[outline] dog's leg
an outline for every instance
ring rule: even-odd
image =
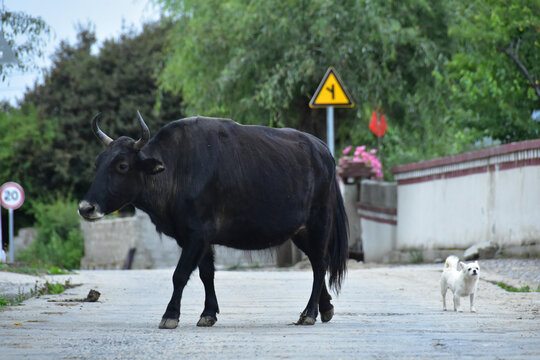
[[[447,290],[443,288],[441,289],[442,297],[443,307],[443,311],[446,311],[447,310],[446,301],[446,294]]]
[[[454,311],[460,311],[460,297],[458,295],[454,294]]]
[[[476,309],[474,305],[475,297],[475,293],[471,293],[470,296],[470,311],[472,312],[476,312]]]

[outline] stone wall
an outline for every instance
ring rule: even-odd
[[[132,217],[105,219],[94,222],[83,221],[81,225],[85,243],[85,255],[81,262],[81,269],[122,269],[131,248],[136,248],[132,264],[132,269],[143,269],[173,267],[177,264],[181,251],[175,240],[165,235],[159,235],[156,230],[148,215],[141,211],[136,211],[136,215]],[[260,251],[245,251],[228,248],[221,246],[215,246],[215,263],[217,268],[254,267],[259,266],[290,266],[302,259],[302,253],[288,240],[286,243],[279,247]]]
[[[284,267],[293,265],[304,258],[303,254],[289,239],[286,243],[276,248],[257,251],[245,251],[229,248],[222,246],[214,246],[215,252],[215,263],[217,268],[256,267],[260,266],[264,267],[273,266]]]
[[[164,235],[158,235],[147,214],[137,211],[135,216],[122,218],[106,219],[94,222],[81,221],[81,227],[83,232],[85,244],[85,254],[81,262],[81,269],[122,269],[130,249],[136,248],[131,268],[139,269],[162,268],[176,266],[181,252],[175,240]]]
[[[30,246],[34,242],[37,237],[37,231],[33,228],[20,228],[17,235],[13,238],[14,252],[15,259],[17,259],[18,253],[22,250]]]

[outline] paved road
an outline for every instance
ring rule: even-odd
[[[478,313],[443,312],[438,287],[441,265],[405,266],[350,269],[341,293],[334,302],[336,314],[330,323],[304,327],[292,325],[307,302],[311,285],[311,271],[217,271],[216,286],[221,312],[213,328],[195,327],[202,309],[203,289],[197,275],[193,275],[185,291],[180,326],[174,330],[159,330],[157,326],[171,294],[171,270],[85,271],[67,277],[82,285],[63,294],[30,299],[22,306],[9,308],[0,314],[0,359],[7,359],[218,359],[406,359],[413,358],[436,359],[540,359],[540,293],[509,293],[486,281],[480,283],[477,304]],[[60,303],[47,301],[85,297],[91,288],[102,293],[99,303]],[[67,276],[57,276],[55,281],[63,281]]]

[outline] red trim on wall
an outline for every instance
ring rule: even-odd
[[[540,149],[540,139],[536,139],[522,142],[508,144],[495,147],[448,157],[434,159],[422,162],[415,163],[395,166],[392,170],[392,174],[396,174],[420,170],[466,162],[486,158],[498,156],[515,152],[536,149]]]
[[[366,215],[360,215],[361,218],[372,221],[380,223],[383,223],[395,226],[397,226],[397,220],[393,220],[389,219],[379,218]]]
[[[362,210],[364,210],[372,212],[385,214],[392,215],[397,215],[397,209],[393,208],[385,208],[377,207],[369,205],[365,205],[358,203],[357,205],[357,209]]]
[[[485,166],[454,171],[449,172],[445,173],[411,178],[407,179],[397,180],[398,185],[403,185],[412,184],[435,180],[465,176],[474,174],[485,173],[489,171],[495,171],[496,165],[488,165],[490,166]],[[498,165],[499,170],[506,170],[529,166],[536,166],[540,165],[540,159],[527,159],[529,160],[515,161],[504,163]]]

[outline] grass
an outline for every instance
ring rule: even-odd
[[[35,292],[31,289],[30,293],[26,293],[22,292],[19,289],[19,292],[15,297],[11,298],[4,294],[0,294],[0,311],[1,311],[7,306],[15,306],[20,304],[24,301],[34,296]]]
[[[47,281],[41,285],[36,281],[34,288],[27,293],[19,291],[19,293],[15,296],[10,296],[0,293],[0,312],[7,306],[15,306],[20,304],[24,301],[35,296],[59,294],[64,292],[67,289],[75,287],[76,285],[71,284],[70,280],[66,280],[64,283]],[[0,271],[5,271],[30,275],[41,276],[46,274],[49,275],[70,274],[70,272],[54,267],[41,268],[28,266],[11,266],[4,264],[0,264]]]
[[[409,256],[410,254],[410,263],[414,264],[418,264],[423,263],[423,255],[422,251],[418,251],[414,250],[415,251],[410,251]]]
[[[17,296],[13,298],[9,298],[5,295],[4,294],[0,294],[0,311],[2,311],[3,310],[5,306],[13,306],[18,305],[29,298],[33,296],[33,291],[30,291],[32,292],[27,294],[20,292],[19,292]]]
[[[46,266],[47,274],[50,275],[61,275],[74,274],[75,272],[59,268],[55,266],[48,266],[47,268]]]
[[[47,295],[51,295],[63,293],[65,290],[77,286],[70,283],[70,280],[67,280],[63,283],[55,282],[51,283],[47,281],[47,282],[40,286],[37,281],[33,290],[28,293],[20,292],[15,297],[11,298],[4,294],[0,294],[0,311],[2,311],[5,306],[13,306],[21,304],[24,301],[32,297],[36,296]]]
[[[511,286],[502,282],[497,282],[496,285],[509,292],[532,292],[531,288],[529,286],[525,286],[518,288]],[[539,285],[535,291],[536,292],[540,292],[540,287]]]
[[[44,266],[46,267],[38,266],[32,266],[21,264],[16,265],[0,264],[0,271],[4,271],[23,274],[30,275],[38,276],[47,275],[63,275],[72,274],[75,272],[71,272],[64,269],[59,268],[55,266]]]
[[[64,284],[56,282],[57,283],[49,283],[48,281],[39,289],[37,291],[40,295],[55,294],[59,294],[63,292],[67,289],[73,287],[69,280],[65,280]]]

